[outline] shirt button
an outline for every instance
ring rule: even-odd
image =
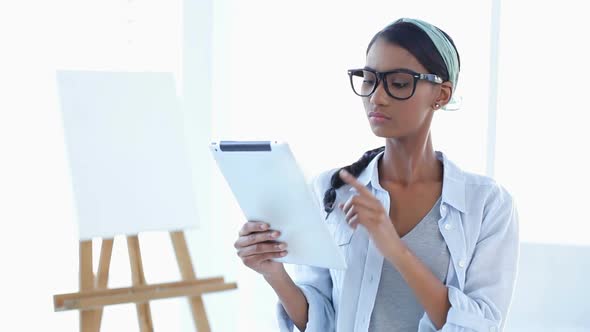
[[[441,208],[442,211],[445,212],[447,208],[446,209],[446,205],[442,205]]]
[[[465,266],[465,262],[464,260],[460,260],[458,263],[458,264],[460,268],[464,268]]]
[[[447,230],[451,230],[453,228],[451,224],[447,223],[448,224],[445,224],[444,228]]]

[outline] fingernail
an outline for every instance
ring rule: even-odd
[[[284,251],[280,253],[280,256],[284,256],[288,254],[286,253],[288,252]]]
[[[275,232],[277,231],[274,232],[270,235],[274,238],[278,237],[279,236],[279,232]]]
[[[341,169],[340,172],[341,175],[347,176],[348,174],[348,173],[345,169]]]
[[[277,248],[282,250],[286,248],[286,244],[282,243],[284,244],[281,244],[277,245]]]
[[[264,230],[268,229],[269,225],[267,224],[264,224],[260,225],[260,227],[263,231]]]

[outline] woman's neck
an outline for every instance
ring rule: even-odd
[[[379,163],[379,173],[380,183],[386,183],[388,182],[403,186],[407,186],[418,183],[438,182],[442,182],[443,172],[442,163],[436,158],[429,132],[426,137],[421,139],[407,139],[387,138],[386,141],[385,151]]]

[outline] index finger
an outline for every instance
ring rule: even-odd
[[[239,232],[239,236],[244,236],[250,234],[254,232],[258,232],[265,231],[269,229],[269,225],[267,223],[255,221],[247,221],[242,227]]]
[[[369,190],[354,177],[354,176],[344,169],[341,169],[339,173],[340,178],[346,183],[350,185],[356,189],[359,193],[364,194],[371,194]]]

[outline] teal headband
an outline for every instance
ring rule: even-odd
[[[449,76],[449,80],[453,86],[452,98],[448,105],[444,108],[450,110],[453,109],[458,109],[459,100],[455,97],[455,93],[458,81],[459,67],[459,63],[457,51],[450,41],[438,28],[431,24],[421,20],[408,18],[402,18],[393,23],[405,22],[411,23],[418,27],[426,33],[433,42],[446,65]]]

